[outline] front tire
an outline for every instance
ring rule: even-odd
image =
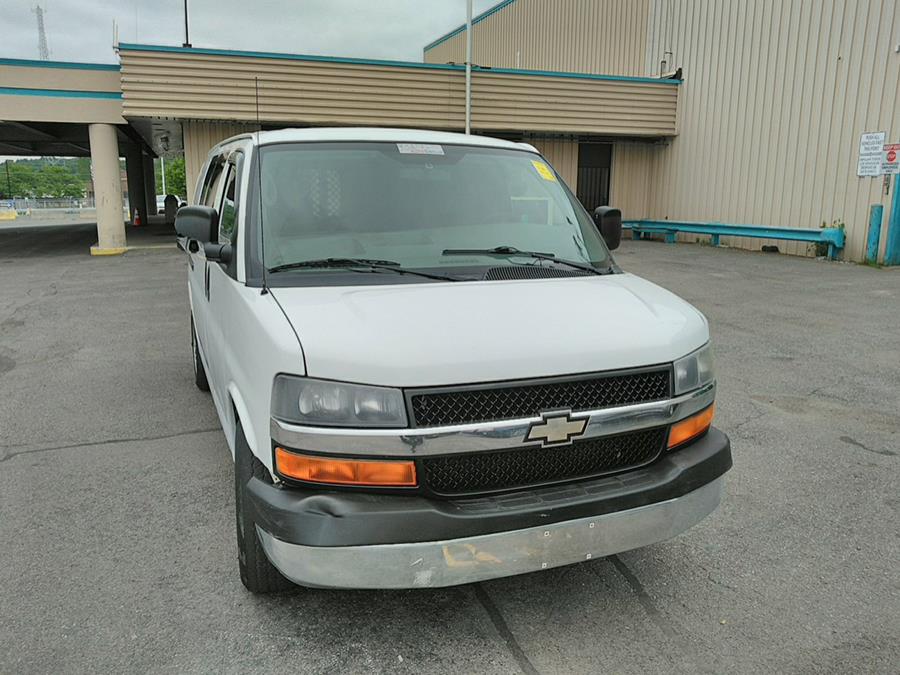
[[[193,320],[191,320],[191,335],[193,358],[193,367],[196,386],[202,391],[209,392],[210,388],[205,370],[199,350],[198,342]]]
[[[299,588],[281,575],[267,557],[257,534],[256,525],[247,490],[247,485],[252,476],[271,484],[271,477],[265,466],[255,457],[250,449],[240,423],[236,428],[235,448],[235,505],[239,568],[242,582],[249,591],[259,594],[276,593]]]

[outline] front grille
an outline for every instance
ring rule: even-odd
[[[432,492],[443,495],[454,495],[487,492],[593,477],[634,468],[650,463],[662,453],[666,437],[666,427],[661,427],[610,436],[578,441],[566,446],[540,448],[529,447],[495,452],[481,452],[461,455],[428,457],[420,460],[424,482]]]
[[[489,387],[422,392],[413,391],[410,398],[414,424],[419,427],[452,425],[511,419],[536,417],[543,411],[558,409],[581,411],[667,399],[670,394],[670,369],[663,367],[648,370],[600,375],[562,381],[540,381],[517,385],[511,383]]]

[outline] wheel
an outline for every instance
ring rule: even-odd
[[[263,464],[252,453],[239,423],[235,440],[235,507],[239,568],[242,582],[247,589],[254,593],[273,593],[299,589],[298,587],[281,575],[268,559],[257,534],[255,522],[247,493],[247,484],[252,476],[271,483],[271,476]]]
[[[191,320],[191,339],[193,355],[193,366],[196,386],[202,391],[209,392],[210,388],[204,366],[201,358],[193,320]]]

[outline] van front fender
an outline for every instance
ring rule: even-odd
[[[228,392],[236,419],[232,420],[232,426],[231,433],[227,434],[229,447],[234,459],[235,451],[235,433],[238,422],[242,426],[246,440],[253,455],[262,460],[268,467],[268,462],[261,458],[258,452],[258,441],[249,410],[236,384],[233,382],[228,385]]]

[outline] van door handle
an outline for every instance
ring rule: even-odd
[[[205,261],[205,291],[206,299],[209,300],[210,296],[210,266],[209,261]]]

